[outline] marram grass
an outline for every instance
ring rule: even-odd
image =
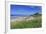
[[[19,21],[15,22],[15,21],[10,23],[10,25],[11,29],[15,29],[26,28],[37,28],[42,27],[42,21],[41,16],[40,18],[36,18],[32,20],[26,21],[21,21],[17,22]]]

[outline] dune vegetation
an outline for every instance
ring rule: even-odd
[[[10,24],[11,29],[15,29],[26,28],[38,28],[42,27],[42,18],[40,14],[39,16],[35,16],[37,17],[33,16],[35,18],[32,20],[25,21],[27,20],[23,21],[15,21],[10,23],[11,25]]]

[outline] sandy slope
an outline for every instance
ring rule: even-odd
[[[11,22],[18,21],[22,21],[26,20],[26,21],[34,19],[35,18],[31,16],[29,17],[30,16],[26,17],[28,16],[24,17],[20,17],[20,16],[16,18],[11,20]]]

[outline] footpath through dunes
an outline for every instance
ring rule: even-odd
[[[26,21],[34,19],[34,17],[32,16],[27,16],[23,17],[19,16],[13,19],[11,19],[11,22],[18,21]]]

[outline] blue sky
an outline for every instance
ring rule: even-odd
[[[41,6],[37,6],[27,5],[10,5],[10,11],[11,15],[32,15],[38,12],[41,12]]]

